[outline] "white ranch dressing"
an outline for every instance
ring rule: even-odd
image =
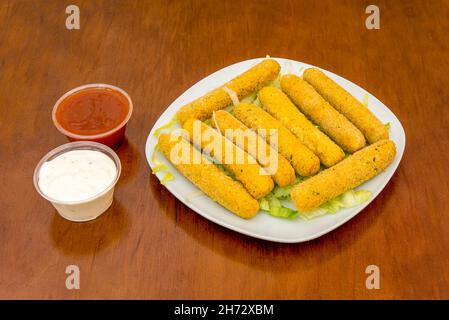
[[[53,159],[44,163],[40,169],[38,183],[41,190],[44,194],[53,199],[59,201],[82,201],[94,197],[104,191],[112,185],[117,175],[117,168],[113,160],[103,152],[91,150],[73,150],[59,155]]]

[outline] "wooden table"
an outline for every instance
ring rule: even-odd
[[[374,1],[380,8],[381,30],[367,30],[365,25],[367,1],[182,1],[2,1],[0,9],[0,298],[236,298],[308,299],[313,298],[375,299],[394,298],[449,298],[449,108],[449,1]],[[303,61],[325,68],[351,80],[375,95],[395,113],[404,126],[407,137],[406,151],[397,172],[382,193],[360,214],[338,229],[316,240],[302,244],[284,245],[254,239],[220,227],[191,211],[167,191],[150,172],[144,153],[145,140],[157,118],[172,101],[198,80],[226,65],[267,54]],[[94,82],[106,82],[128,90],[136,107],[127,131],[127,141],[118,151],[123,167],[123,174],[116,189],[114,207],[96,221],[80,224],[65,221],[34,189],[32,177],[35,166],[43,154],[67,141],[53,126],[50,115],[53,104],[63,93],[76,86]],[[81,14],[81,30],[67,30],[65,8],[70,3],[78,4]],[[68,290],[65,285],[67,265],[78,265],[81,273],[81,290]],[[380,290],[368,290],[365,285],[367,265],[378,265],[381,275]]]

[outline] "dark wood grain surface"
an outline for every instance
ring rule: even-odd
[[[0,0],[0,298],[273,298],[277,299],[340,298],[449,298],[449,109],[449,5],[448,1],[176,1],[14,1]],[[227,65],[266,54],[298,60],[319,66],[345,77],[369,91],[391,108],[405,127],[407,142],[404,158],[393,178],[380,195],[360,214],[338,229],[316,240],[302,244],[284,245],[257,240],[220,227],[199,216],[175,199],[151,174],[144,155],[144,145],[149,132],[158,117],[173,100],[198,80]],[[114,206],[96,221],[78,224],[63,220],[48,203],[35,192],[32,180],[33,168],[45,153],[67,141],[51,123],[51,110],[55,101],[65,92],[80,84],[103,82],[123,87],[131,96],[135,107],[127,132],[127,141],[118,151],[123,167],[123,174],[116,189]],[[365,7],[372,2],[380,7],[381,30],[366,30],[365,25]],[[81,11],[81,30],[67,30],[65,9],[68,4],[77,4]],[[79,265],[81,272],[81,290],[67,290],[65,268],[71,264]],[[381,274],[381,290],[367,290],[365,268],[372,264],[379,266]]]

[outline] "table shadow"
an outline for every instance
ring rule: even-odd
[[[120,178],[117,185],[125,184],[133,180],[137,173],[139,169],[141,158],[141,153],[136,148],[129,140],[126,136],[125,139],[117,150],[115,150],[121,161],[122,170]]]
[[[167,198],[164,194],[163,187],[155,176],[151,175],[150,180],[151,189],[159,207],[171,221],[184,232],[200,244],[213,252],[232,260],[254,268],[281,273],[297,272],[298,269],[305,270],[315,267],[316,261],[323,261],[331,259],[336,255],[347,250],[362,238],[368,227],[374,224],[388,201],[393,201],[393,195],[396,188],[396,180],[394,176],[379,196],[359,214],[338,228],[319,238],[307,242],[291,244],[277,243],[258,239],[238,233],[216,224],[197,214],[171,195],[176,204],[172,205],[167,204]]]
[[[56,211],[50,225],[50,233],[52,241],[55,247],[67,255],[74,255],[74,256],[95,254],[110,246],[124,236],[129,230],[129,219],[125,209],[115,198],[110,208],[98,218],[92,221],[79,223],[69,221],[61,217]]]

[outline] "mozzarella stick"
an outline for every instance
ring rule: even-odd
[[[263,108],[292,132],[296,135],[303,144],[319,157],[322,164],[328,167],[332,166],[342,160],[345,156],[343,150],[307,119],[281,90],[274,87],[265,87],[259,91],[258,96]]]
[[[211,117],[213,112],[223,109],[232,104],[232,100],[225,88],[229,89],[236,93],[237,97],[240,99],[253,92],[258,90],[275,79],[278,76],[280,69],[279,63],[271,59],[265,59],[242,74],[233,79],[222,86],[214,90],[184,106],[177,112],[176,119],[183,123],[190,118],[202,120],[203,121]]]
[[[277,120],[260,108],[252,104],[242,103],[234,108],[233,112],[236,118],[252,129],[257,131],[267,142],[290,162],[297,173],[302,176],[310,176],[316,173],[320,167],[320,161],[318,157],[300,142],[300,140],[295,136]],[[273,141],[270,136],[274,130],[277,132],[277,141]]]
[[[271,174],[273,179],[279,186],[284,187],[293,183],[295,179],[295,171],[288,161],[281,155],[267,144],[264,139],[258,135],[233,116],[228,112],[221,110],[214,113],[212,117],[212,125],[216,128],[220,130],[221,134],[233,142],[239,147],[243,149],[256,159],[259,163],[267,172]]]
[[[311,84],[318,93],[322,96],[338,111],[351,121],[364,135],[370,144],[383,139],[388,139],[389,135],[387,129],[373,113],[357,99],[318,69],[314,68],[305,69],[303,76],[304,80]]]
[[[283,91],[287,94],[297,107],[325,132],[333,140],[346,151],[351,153],[357,151],[365,145],[365,139],[363,135],[349,120],[336,110],[322,97],[318,94],[312,86],[296,75],[286,75],[281,78],[281,86]]]
[[[184,123],[183,127],[189,134],[192,143],[207,152],[225,167],[229,171],[239,180],[252,196],[257,199],[261,198],[268,194],[273,189],[274,185],[273,181],[268,173],[258,164],[256,160],[249,155],[243,150],[234,145],[231,141],[222,136],[219,132],[200,121],[193,119],[189,119]]]
[[[292,191],[291,196],[294,203],[299,211],[306,212],[314,209],[343,193],[358,186],[372,178],[385,169],[392,161],[396,153],[395,144],[390,140],[381,140],[355,153],[334,166],[325,170],[297,185]]]
[[[254,217],[259,211],[259,202],[253,198],[240,183],[232,179],[205,157],[188,142],[181,138],[171,139],[170,134],[161,134],[158,140],[158,147],[169,161],[173,163],[177,170],[213,200],[232,212],[241,217],[247,219]],[[181,147],[182,150],[187,150],[191,159],[198,158],[202,160],[198,163],[191,161],[184,163],[180,163],[172,160],[171,152],[176,147]]]

